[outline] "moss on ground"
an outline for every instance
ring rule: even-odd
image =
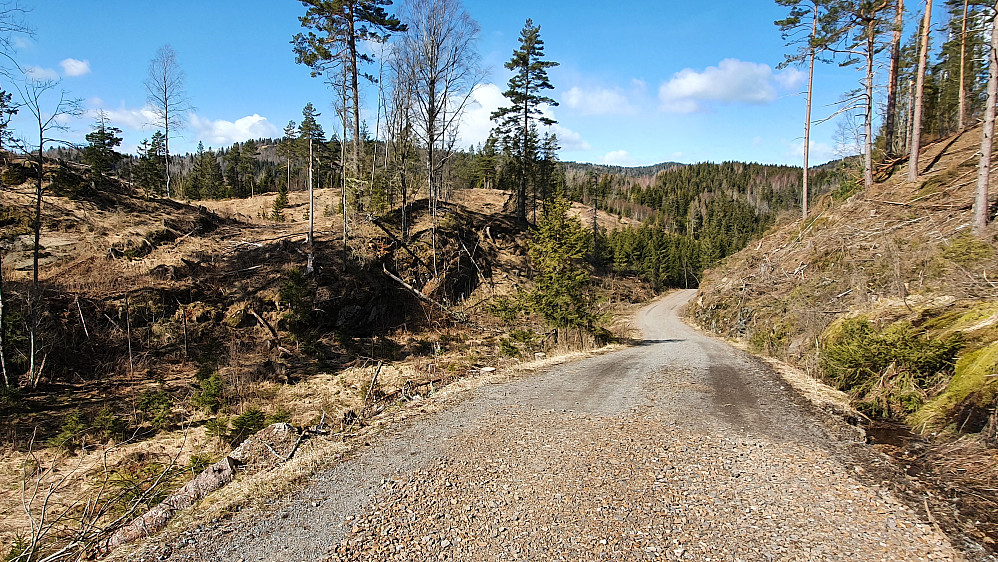
[[[988,407],[998,395],[998,378],[994,375],[998,366],[998,342],[993,342],[986,346],[963,355],[957,362],[954,375],[950,380],[941,394],[928,402],[908,418],[909,423],[913,428],[925,430],[943,428],[952,421],[953,414],[969,400],[974,402],[973,406],[984,408]]]

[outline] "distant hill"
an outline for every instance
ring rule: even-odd
[[[598,174],[609,174],[628,178],[653,177],[662,171],[686,165],[676,162],[666,162],[645,166],[638,166],[632,167],[600,164],[573,162],[563,162],[567,173],[573,173],[594,171]]]

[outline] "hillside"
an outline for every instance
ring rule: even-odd
[[[336,190],[316,190],[316,242],[310,250],[305,242],[308,212],[307,193],[293,190],[278,222],[272,212],[277,194],[191,203],[145,196],[118,181],[94,190],[83,168],[47,161],[39,258],[37,378],[27,377],[31,310],[33,180],[30,165],[15,158],[3,175],[8,185],[0,193],[8,373],[19,375],[0,397],[0,431],[5,445],[0,452],[0,542],[31,536],[21,497],[21,484],[54,489],[51,496],[28,501],[36,518],[43,500],[52,512],[100,525],[141,513],[264,425],[282,421],[332,436],[301,444],[299,471],[331,455],[363,427],[453,383],[535,360],[535,352],[555,356],[592,343],[570,335],[556,341],[536,317],[521,315],[513,331],[490,310],[493,299],[531,287],[532,266],[527,254],[527,235],[502,209],[510,194],[493,190],[455,191],[449,202],[439,202],[435,241],[427,200],[415,200],[405,209],[406,236],[399,232],[400,209],[380,216],[351,213],[345,252]],[[608,299],[599,305],[604,313],[649,297],[652,291],[637,282],[608,275],[594,280]],[[269,470],[276,461],[266,452],[246,464],[249,474]],[[598,222],[609,230],[625,224],[626,220],[599,212]],[[59,523],[51,531],[65,541],[80,529]],[[268,483],[272,492],[294,484],[295,475]]]
[[[988,545],[998,538],[993,489],[998,479],[998,414],[995,407],[998,396],[998,288],[994,274],[997,263],[995,227],[990,225],[986,242],[970,236],[971,203],[976,177],[981,128],[973,128],[924,148],[919,182],[907,184],[903,169],[868,191],[823,196],[807,221],[782,222],[769,230],[764,237],[706,273],[699,294],[689,314],[709,330],[745,341],[754,350],[794,364],[849,394],[857,408],[868,417],[870,440],[903,460],[913,481],[925,481],[930,504],[935,492],[966,514],[957,524]],[[998,187],[993,173],[991,193]]]

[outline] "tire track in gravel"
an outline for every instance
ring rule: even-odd
[[[633,348],[564,365],[514,381],[482,387],[448,409],[382,434],[351,458],[314,477],[307,488],[266,512],[247,508],[229,520],[185,534],[147,557],[174,560],[639,560],[918,560],[959,558],[946,538],[883,488],[862,483],[848,462],[851,444],[834,441],[784,382],[762,363],[681,323],[676,313],[696,292],[683,290],[652,303],[636,316],[646,340]]]

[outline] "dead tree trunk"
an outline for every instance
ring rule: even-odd
[[[894,148],[897,125],[896,113],[901,41],[903,21],[903,0],[897,0],[891,48],[891,60],[888,81],[888,90],[885,120],[885,150],[888,156],[893,156],[897,153]]]
[[[924,81],[931,17],[932,1],[927,0],[922,27],[921,48],[917,75],[912,124],[911,142],[907,180],[914,183],[918,178],[918,160],[920,148],[921,125],[923,100]]]

